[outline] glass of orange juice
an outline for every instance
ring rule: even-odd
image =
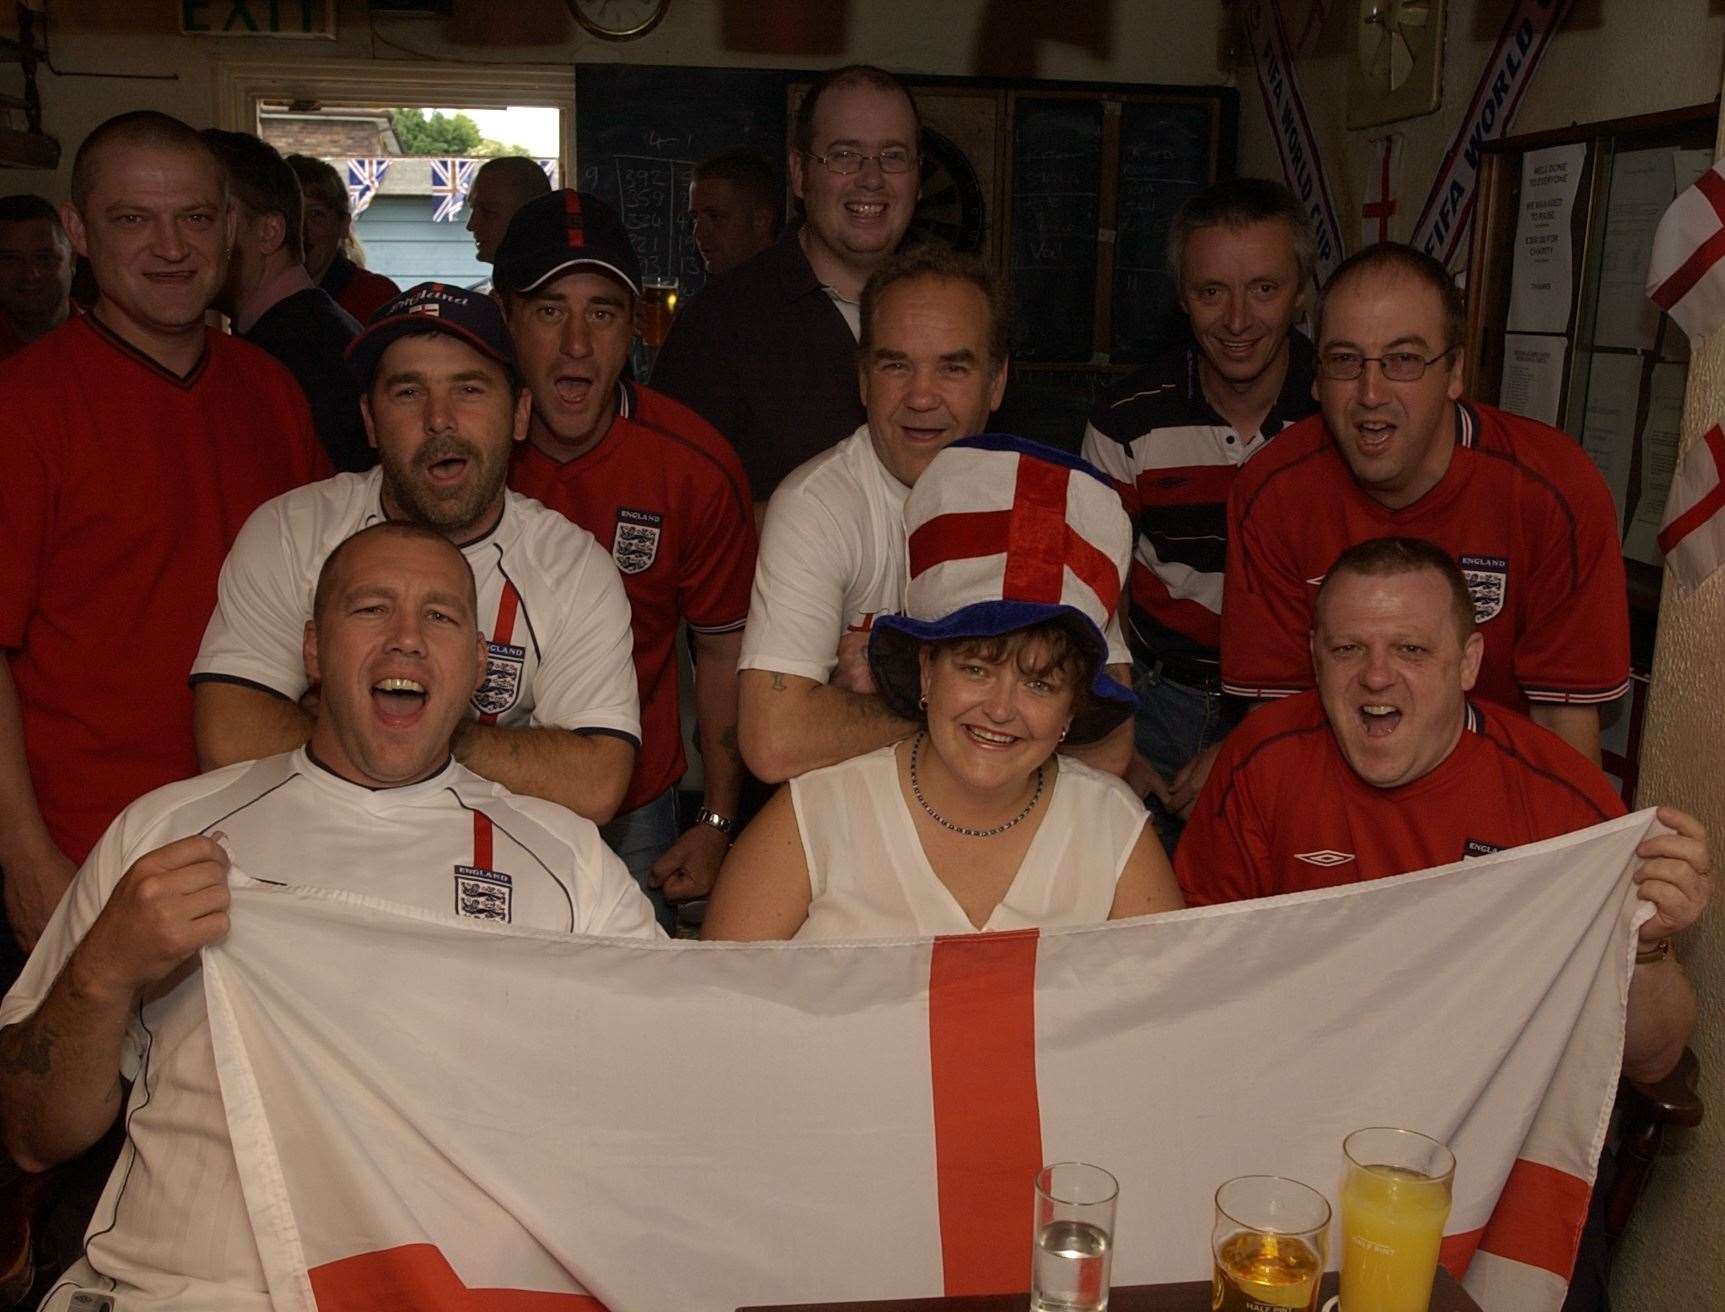
[[[1418,1132],[1391,1128],[1367,1128],[1351,1133],[1343,1143],[1346,1168],[1340,1207],[1343,1250],[1340,1289],[1340,1312],[1423,1312],[1427,1310],[1445,1224],[1450,1210],[1455,1158],[1445,1145]]]

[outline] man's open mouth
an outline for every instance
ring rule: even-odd
[[[1393,706],[1378,704],[1370,704],[1359,707],[1359,713],[1367,736],[1371,738],[1387,737],[1394,732],[1402,717],[1401,710]]]

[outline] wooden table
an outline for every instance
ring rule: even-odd
[[[1026,1293],[1007,1295],[810,1304],[795,1304],[740,1308],[737,1312],[1025,1312],[1027,1297]],[[1110,1294],[1109,1312],[1210,1312],[1211,1285],[1207,1281],[1147,1286],[1115,1287]],[[1429,1312],[1482,1312],[1478,1305],[1443,1268],[1438,1269]],[[1333,1272],[1324,1279],[1323,1292],[1325,1299],[1335,1292],[1336,1277]]]

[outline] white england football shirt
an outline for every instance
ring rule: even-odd
[[[639,744],[640,730],[629,603],[613,561],[586,530],[537,502],[507,491],[502,516],[491,533],[461,547],[476,578],[480,625],[486,636],[489,656],[486,680],[473,697],[471,713],[489,722],[615,733]],[[192,680],[225,679],[251,684],[296,701],[308,688],[301,647],[319,570],[332,549],[352,533],[386,519],[381,502],[382,470],[342,475],[294,490],[264,504],[248,519],[222,567],[217,601],[192,670]]]
[[[825,682],[836,666],[838,643],[845,632],[867,632],[876,614],[897,612],[902,606],[908,563],[903,511],[910,490],[887,472],[875,453],[867,425],[793,471],[773,493],[764,522],[739,669],[765,669]]]
[[[347,782],[318,765],[303,750],[223,769],[157,790],[127,808],[106,832],[63,898],[17,983],[0,1006],[0,1027],[24,1020],[38,1008],[132,861],[171,840],[216,829],[225,834],[234,869],[258,880],[347,890],[432,912],[581,933],[662,938],[647,900],[591,823],[552,803],[516,795],[452,762],[431,778],[408,787],[372,790]],[[136,1014],[122,1052],[122,1071],[133,1084],[126,1111],[128,1140],[94,1214],[84,1256],[66,1275],[67,1284],[43,1306],[61,1309],[76,1287],[115,1293],[118,1308],[206,1312],[269,1312],[271,1306],[239,1182],[215,1068],[200,971]],[[365,962],[354,962],[354,988],[365,988]]]

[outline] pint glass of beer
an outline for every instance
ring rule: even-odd
[[[1340,1292],[1342,1312],[1427,1312],[1444,1227],[1450,1208],[1455,1158],[1443,1144],[1413,1131],[1373,1127],[1353,1132],[1344,1142],[1346,1169],[1341,1201],[1342,1258]]]
[[[1331,1209],[1324,1196],[1302,1183],[1277,1176],[1246,1176],[1229,1180],[1217,1190],[1212,1238],[1213,1262],[1212,1312],[1316,1312],[1325,1264]]]
[[[642,339],[647,346],[656,349],[664,344],[670,330],[678,299],[678,284],[674,281],[649,279],[643,288],[640,306],[639,328]]]

